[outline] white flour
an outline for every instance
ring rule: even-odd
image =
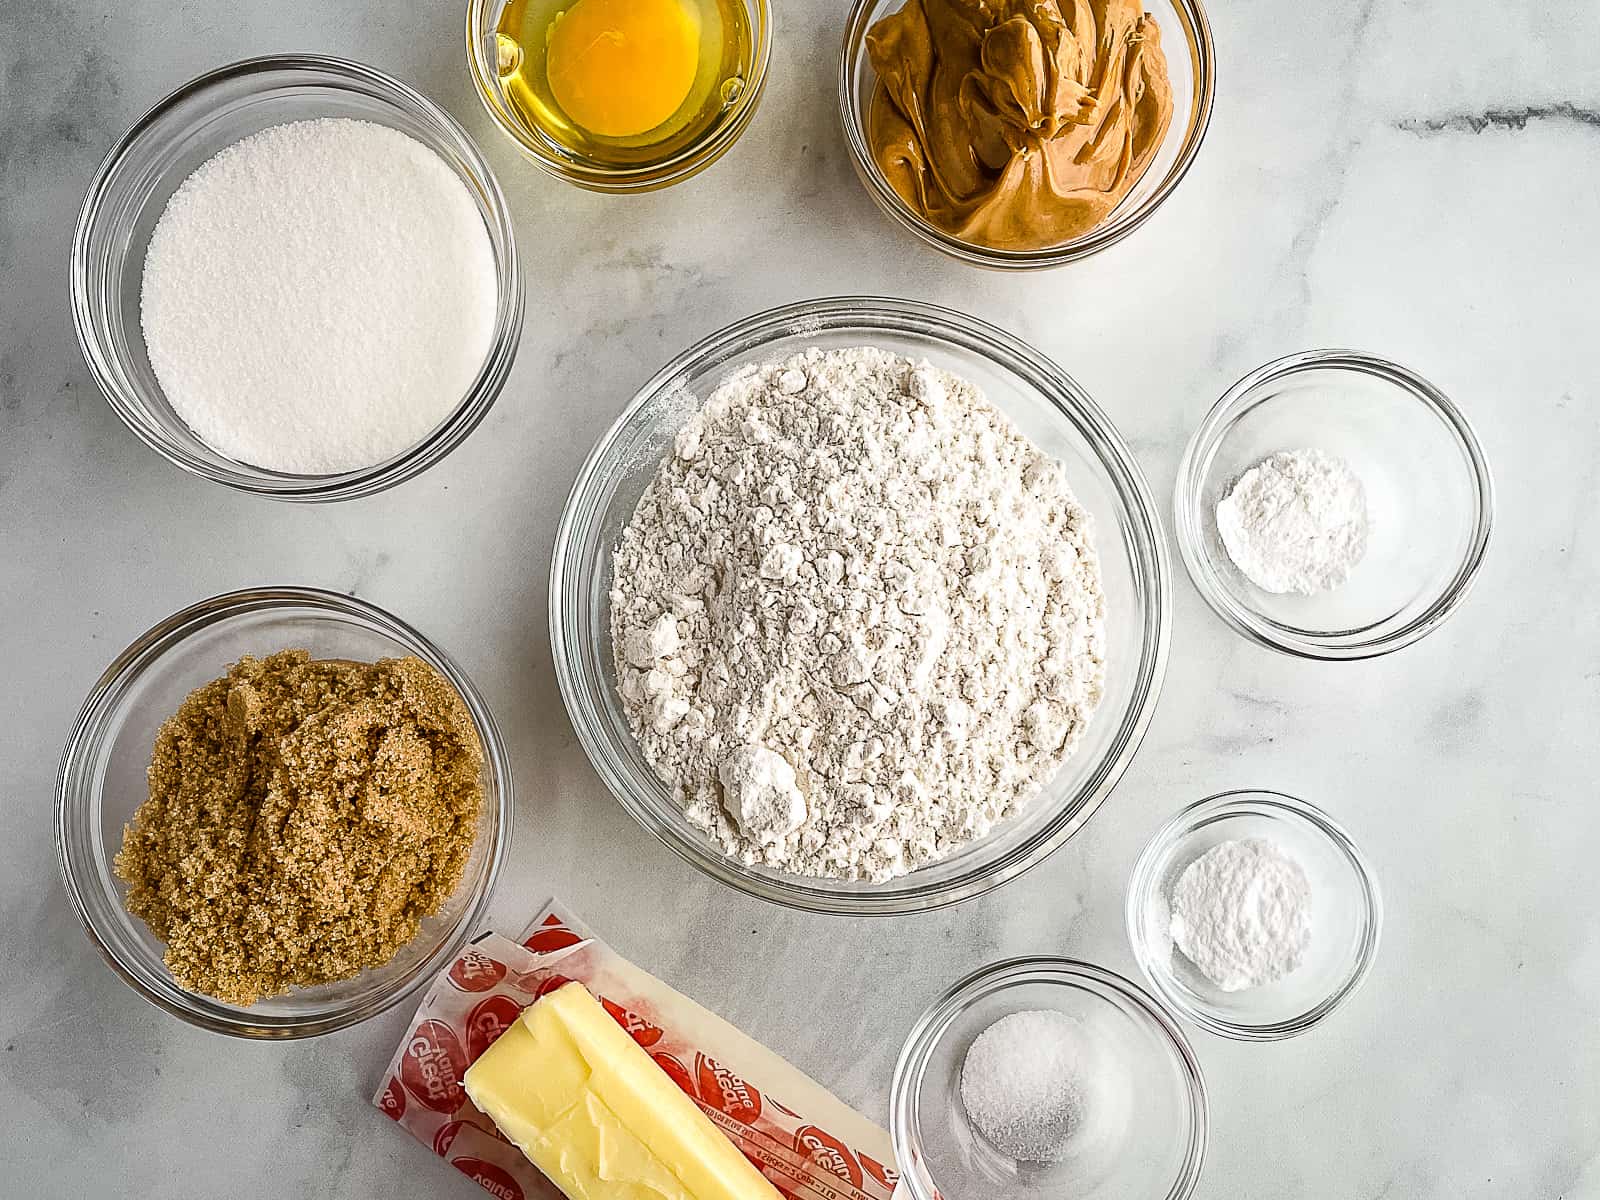
[[[1365,553],[1369,526],[1362,482],[1342,459],[1313,448],[1274,453],[1245,472],[1217,507],[1217,528],[1231,560],[1252,582],[1268,592],[1313,595],[1343,584]]]
[[[1301,865],[1270,840],[1252,838],[1219,843],[1186,867],[1179,878],[1170,898],[1172,940],[1202,974],[1225,992],[1260,986],[1281,979],[1300,966],[1311,938],[1311,888]]]
[[[942,858],[1021,809],[1075,748],[1103,690],[1103,595],[1087,515],[1072,497],[1060,465],[1037,450],[965,380],[886,352],[865,348],[808,352],[780,363],[741,368],[682,428],[615,549],[611,610],[621,697],[645,757],[682,803],[686,816],[732,857],[802,875],[884,880]]]
[[[274,126],[241,140],[202,164],[172,195],[152,235],[142,273],[142,325],[152,367],[168,401],[199,438],[229,458],[286,473],[321,474],[357,469],[385,460],[419,442],[461,402],[488,354],[496,313],[495,265],[487,230],[468,189],[438,155],[401,132],[372,122],[320,118]]]

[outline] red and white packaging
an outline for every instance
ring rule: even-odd
[[[500,1200],[561,1200],[561,1194],[467,1099],[461,1081],[468,1066],[541,994],[573,979],[584,984],[628,1033],[789,1200],[891,1200],[897,1180],[889,1135],[767,1048],[615,953],[554,900],[527,929],[522,945],[491,932],[470,945],[429,988],[373,1102],[408,1132]]]

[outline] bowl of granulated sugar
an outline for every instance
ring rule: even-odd
[[[362,64],[317,56],[281,56],[237,62],[192,80],[148,111],[108,154],[85,199],[72,248],[71,289],[76,328],[86,361],[112,407],[141,440],[178,466],[212,481],[281,500],[325,501],[370,495],[424,471],[460,443],[487,413],[510,371],[521,329],[522,287],[509,214],[491,169],[465,131],[442,109],[403,83]]]

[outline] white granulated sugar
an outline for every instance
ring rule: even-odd
[[[1244,472],[1216,509],[1217,528],[1230,558],[1245,576],[1268,593],[1313,595],[1344,583],[1367,550],[1368,520],[1363,484],[1344,460],[1315,448],[1274,453]]]
[[[143,267],[142,322],[151,365],[168,401],[199,438],[228,458],[291,474],[325,474],[371,466],[418,443],[461,402],[488,354],[496,315],[496,272],[490,239],[476,204],[455,172],[436,153],[397,130],[363,120],[319,119],[272,126],[223,150],[201,166],[172,195],[153,233]]]
[[[1311,888],[1305,872],[1297,861],[1268,839],[1250,838],[1219,843],[1189,865],[1180,876],[1170,898],[1172,941],[1203,975],[1223,991],[1237,991],[1277,981],[1300,967],[1311,939]]]
[[[1067,1156],[1072,1137],[1086,1123],[1086,1090],[1093,1076],[1092,1054],[1077,1019],[1052,1009],[1014,1012],[996,1021],[974,1040],[963,1059],[959,1088],[963,1107],[974,1128],[1003,1154],[1025,1163],[1053,1163]]]
[[[645,758],[676,795],[689,820],[735,859],[812,877],[885,880],[944,857],[1021,809],[1074,750],[1103,692],[1104,601],[1088,516],[1073,498],[1060,464],[1040,453],[968,381],[883,351],[862,348],[802,353],[785,361],[737,370],[682,427],[615,548],[610,610],[620,694]]]

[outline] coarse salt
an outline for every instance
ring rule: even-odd
[[[150,239],[142,280],[142,325],[151,365],[169,403],[200,439],[228,458],[291,474],[324,474],[359,469],[385,460],[420,442],[463,400],[488,354],[497,314],[495,255],[480,211],[461,179],[437,154],[404,133],[372,122],[321,118],[273,126],[229,146],[199,167],[172,195]]]
[[[1006,1155],[1022,1162],[1051,1163],[1066,1157],[1072,1135],[1083,1125],[1086,1113],[1085,1083],[1089,1077],[1085,1042],[1078,1020],[1052,1009],[1015,1012],[994,1022],[975,1039],[964,1058],[960,1080],[960,1097],[970,1122],[989,1143]]]

